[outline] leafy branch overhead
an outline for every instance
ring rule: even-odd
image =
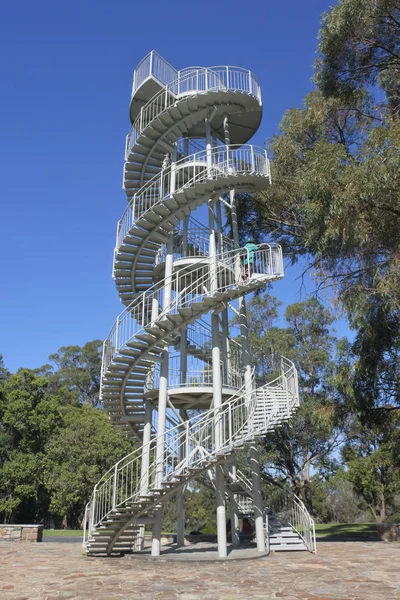
[[[316,89],[305,98],[302,108],[288,110],[281,121],[280,130],[268,143],[272,165],[272,185],[264,192],[242,198],[240,221],[243,235],[261,232],[281,244],[294,262],[301,258],[315,275],[319,287],[331,287],[357,333],[353,351],[356,362],[355,404],[364,412],[365,419],[375,419],[371,411],[391,410],[400,406],[399,333],[400,309],[400,5],[395,0],[341,0],[323,17],[315,71]]]

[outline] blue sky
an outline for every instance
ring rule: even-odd
[[[268,137],[277,131],[280,119],[288,108],[299,106],[305,94],[312,89],[311,76],[321,12],[329,8],[328,0],[280,0],[254,0],[250,3],[220,0],[155,2],[74,0],[65,3],[43,0],[37,2],[3,3],[0,23],[1,125],[0,195],[1,199],[0,236],[1,275],[0,352],[4,355],[6,366],[13,371],[22,366],[33,368],[45,363],[49,354],[63,345],[78,344],[106,336],[116,316],[122,309],[111,275],[112,256],[116,224],[127,204],[121,187],[125,137],[129,130],[128,108],[133,70],[144,55],[154,48],[178,69],[193,65],[237,65],[254,70],[260,81],[263,95],[264,113],[262,124],[253,142],[262,146]],[[299,299],[298,270],[287,269],[285,281],[275,285],[272,291],[287,303]]]

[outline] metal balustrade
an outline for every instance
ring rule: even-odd
[[[180,368],[180,354],[169,354],[168,380],[168,389],[200,387],[213,387],[213,372],[210,366],[211,360],[211,350],[208,350],[208,363],[205,357],[201,359],[194,356],[188,356],[188,366],[184,372]],[[228,366],[223,359],[221,362],[221,380],[223,388],[238,389],[243,385],[244,379],[243,371],[240,369],[238,352],[236,355],[231,355]],[[160,364],[156,363],[153,368],[149,370],[146,378],[145,387],[148,390],[158,390],[160,378]]]
[[[253,499],[247,495],[239,492],[237,495],[236,501],[239,513],[246,514],[248,515],[253,513],[254,508],[253,503]]]
[[[278,277],[283,275],[283,268],[282,251],[280,245],[266,245],[264,249],[253,252],[247,248],[243,248],[219,255],[215,261],[209,257],[205,264],[188,272],[182,273],[178,271],[170,280],[172,301],[157,316],[154,312],[154,307],[162,306],[163,296],[167,282],[163,280],[157,283],[135,299],[118,317],[104,343],[102,373],[103,375],[114,357],[138,332],[143,330],[147,325],[156,323],[157,319],[167,314],[177,314],[180,308],[190,307],[193,302],[201,302],[206,298],[216,294],[227,292],[241,286],[245,287],[258,278]]]
[[[281,486],[276,486],[270,485],[266,494],[268,511],[276,516],[282,524],[288,524],[300,537],[309,551],[315,553],[316,549],[315,523],[301,499],[291,491]]]
[[[174,229],[173,246],[173,255],[175,261],[181,258],[195,258],[208,257],[209,253],[210,237],[208,228],[204,226],[192,217],[188,221],[186,234],[185,232],[185,226],[182,225]],[[230,251],[234,249],[234,242],[226,236],[222,235],[217,238],[217,252],[222,253]],[[167,250],[166,244],[162,244],[156,255],[154,266],[157,266],[165,261]]]
[[[132,98],[134,95],[138,88],[142,85],[144,81],[150,77],[157,79],[162,85],[167,85],[178,78],[179,72],[173,67],[162,57],[154,50],[145,56],[134,71],[132,91]]]
[[[175,179],[175,194],[188,187],[192,187],[199,183],[230,176],[249,174],[270,178],[270,164],[265,150],[251,145],[224,145],[211,148],[211,150],[202,150],[178,161],[173,165],[164,169],[143,186],[131,199],[122,217],[117,225],[116,245],[114,255],[115,257],[126,237],[137,221],[143,217],[145,213],[158,203],[170,198],[169,189],[169,184],[172,172]]]
[[[222,90],[248,94],[255,97],[261,106],[261,90],[257,79],[251,71],[239,67],[219,66],[207,68],[201,67],[190,68],[179,72],[177,78],[169,83],[149,100],[142,108],[132,127],[126,141],[126,160],[128,158],[133,146],[141,133],[158,117],[179,99],[195,94]],[[140,65],[136,80],[143,82],[149,75],[145,76],[146,73],[150,73],[151,65],[151,55],[146,62]],[[161,75],[167,80],[169,71],[165,69]],[[138,87],[134,79],[135,92]]]
[[[111,512],[129,501],[131,505],[145,493],[154,489],[162,491],[164,483],[172,482],[178,477],[186,476],[188,480],[194,477],[198,471],[209,468],[216,458],[220,458],[257,436],[261,435],[280,423],[280,408],[273,402],[267,405],[259,400],[259,393],[254,388],[254,370],[251,387],[245,385],[218,409],[211,409],[182,423],[151,440],[145,449],[140,448],[125,457],[106,473],[96,485],[90,502],[87,508],[87,515],[90,520],[89,535]],[[143,456],[148,457],[149,470],[142,476],[142,464]],[[263,410],[262,424],[254,417]],[[298,403],[293,397],[291,405],[294,411]],[[272,384],[265,384],[264,388],[271,388]],[[282,382],[287,375],[282,372]],[[287,361],[294,371],[294,364]],[[153,500],[157,502],[158,495]]]

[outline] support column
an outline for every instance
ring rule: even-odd
[[[146,495],[148,491],[149,465],[150,451],[152,416],[153,407],[150,401],[146,399],[145,404],[144,429],[143,430],[143,449],[142,453],[141,476],[140,491],[141,495]],[[143,550],[144,544],[145,526],[141,525],[138,534],[136,545],[136,550]]]
[[[184,546],[184,529],[185,523],[184,500],[184,485],[177,490],[177,547]],[[182,386],[186,383],[187,375],[187,329],[186,326],[180,330],[180,380]],[[182,461],[185,457],[185,449],[182,444],[179,449],[179,460]],[[180,410],[181,417],[184,418],[181,411]]]
[[[177,547],[184,546],[184,535],[185,517],[184,494],[184,486],[181,486],[177,493]]]
[[[252,477],[253,491],[253,499],[254,513],[256,537],[257,549],[260,552],[265,552],[266,547],[265,542],[265,538],[263,512],[263,504],[261,486],[261,481],[259,463],[259,453],[254,442],[250,447],[250,465]]]
[[[228,310],[226,307],[221,313],[221,319],[222,347],[223,369],[223,383],[229,386],[231,382],[230,371],[231,368],[230,359],[229,323]],[[217,224],[218,238],[217,250],[219,254],[223,253],[223,242],[222,221],[221,200],[219,198],[215,204],[215,215]]]
[[[212,339],[212,358],[213,380],[213,394],[215,421],[215,449],[217,450],[223,445],[223,437],[222,424],[220,418],[220,413],[222,405],[221,355],[219,341],[219,320],[218,315],[212,313],[211,317]],[[227,557],[227,543],[226,524],[225,501],[225,489],[224,474],[222,465],[217,465],[215,469],[215,480],[217,515],[217,524],[218,554],[221,559]],[[209,214],[209,224],[210,242],[209,246],[210,260],[210,284],[212,292],[216,291],[218,282],[217,277],[215,233],[215,229],[213,204],[210,199],[208,208]],[[206,120],[206,134],[207,154],[209,154],[211,139],[211,133],[209,124]]]
[[[239,518],[237,500],[237,494],[230,492],[229,496],[230,500],[230,507],[231,529],[231,534],[233,548],[239,546],[240,541],[239,534]],[[231,481],[236,481],[236,466],[234,460],[231,467],[231,472],[232,476]]]
[[[263,505],[261,489],[261,482],[258,453],[255,443],[252,443],[250,450],[250,464],[253,488],[253,498],[256,534],[257,546],[257,550],[261,552],[265,552],[265,537],[263,521]],[[242,359],[244,371],[245,389],[249,401],[252,391],[252,384],[251,367],[248,344],[248,327],[245,298],[240,296],[239,301],[239,312],[240,334],[242,349]],[[234,191],[230,191],[230,197],[232,228],[235,248],[239,248],[240,244],[235,197]],[[229,145],[229,125],[227,117],[224,118],[224,124],[225,142]]]
[[[156,487],[160,487],[163,476],[165,458],[164,454],[166,423],[166,415],[168,391],[168,355],[169,347],[166,345],[161,357],[159,390],[158,405],[158,438],[156,452],[156,470],[155,483]],[[163,309],[167,308],[171,302],[172,294],[173,254],[173,234],[172,230],[168,237],[166,253],[163,304]],[[151,552],[152,556],[159,556],[161,551],[161,528],[162,510],[161,507],[154,510],[155,522],[153,528],[152,550]],[[171,195],[175,189],[175,177],[176,173],[175,166],[177,154],[175,146],[172,158],[171,169],[170,190]]]
[[[185,513],[184,500],[184,495],[185,487],[183,486],[177,490],[177,547],[185,546],[184,545]],[[187,380],[187,326],[180,329],[180,381],[181,385],[185,385]],[[189,217],[185,217],[183,224],[182,255],[187,257],[188,227]],[[181,444],[179,451],[179,460],[182,461],[185,457],[185,449]],[[188,151],[188,140],[185,138],[185,154],[187,157]],[[181,418],[185,417],[180,410]]]
[[[213,392],[215,420],[215,446],[217,450],[223,443],[223,437],[222,424],[219,416],[222,404],[222,387],[220,363],[221,359],[220,355],[219,338],[218,315],[212,314],[211,318],[212,332],[212,354],[213,376]],[[225,558],[227,554],[226,514],[225,509],[225,489],[224,474],[222,465],[216,465],[215,470],[216,476],[215,480],[217,515],[217,523],[218,553],[220,558]]]

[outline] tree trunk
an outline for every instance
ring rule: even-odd
[[[303,500],[308,511],[313,514],[312,492],[311,488],[310,477],[310,464],[307,460],[304,465],[302,476]]]
[[[382,493],[380,497],[380,501],[379,520],[378,522],[383,523],[386,521],[386,506],[384,494]]]

